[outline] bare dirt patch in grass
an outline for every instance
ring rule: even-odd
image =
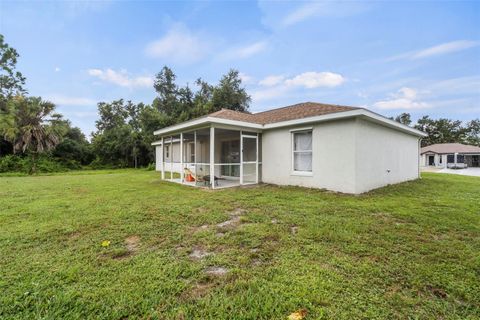
[[[229,229],[236,228],[241,222],[241,216],[245,215],[246,210],[242,208],[235,208],[234,210],[228,213],[231,218],[229,220],[219,223],[216,225],[218,228],[225,229]]]
[[[443,289],[439,288],[429,285],[427,285],[426,288],[427,291],[438,298],[445,299],[449,296],[448,295]]]
[[[298,226],[291,226],[290,230],[292,235],[294,235],[298,233]]]
[[[208,230],[210,226],[208,224],[204,224],[204,225],[193,227],[190,229],[192,233],[202,232],[203,231]]]
[[[79,239],[82,233],[79,231],[74,231],[67,234],[69,240],[75,240]]]
[[[195,247],[189,255],[190,258],[196,260],[200,260],[209,256],[211,256],[215,253],[209,252],[200,247]]]
[[[212,266],[205,269],[205,273],[208,275],[215,276],[222,276],[226,275],[229,271],[227,268],[223,267],[216,266]]]
[[[140,246],[140,237],[135,235],[133,236],[131,236],[125,239],[125,243],[126,247],[129,252],[133,253],[137,252]]]
[[[216,225],[219,228],[233,228],[237,226],[240,222],[240,217],[238,216],[233,216],[232,218],[228,220],[223,222]]]
[[[204,282],[200,283],[196,283],[193,287],[188,290],[187,290],[182,293],[180,298],[183,300],[196,300],[204,297],[217,285],[213,282]]]

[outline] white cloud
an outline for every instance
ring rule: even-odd
[[[417,59],[424,58],[432,56],[445,54],[453,52],[461,51],[478,45],[479,43],[475,41],[461,40],[445,43],[425,49],[418,52],[412,56],[413,59]]]
[[[209,46],[205,40],[205,37],[191,31],[182,24],[176,24],[161,38],[148,44],[145,49],[146,54],[151,57],[166,59],[181,63],[191,63],[200,60],[208,54],[209,50]]]
[[[253,77],[242,72],[239,72],[239,77],[241,80],[243,84],[249,84],[253,83],[254,79]]]
[[[114,84],[119,86],[132,88],[135,87],[151,87],[153,84],[153,78],[149,76],[143,76],[131,77],[126,70],[123,69],[119,71],[117,71],[107,68],[109,69],[89,69],[88,74],[101,80],[110,83]]]
[[[315,3],[307,3],[293,11],[284,18],[283,23],[285,26],[289,26],[305,20],[318,14],[325,5],[325,3],[313,2]]]
[[[416,51],[409,52],[391,57],[386,60],[388,61],[392,61],[404,59],[408,59],[413,60],[422,59],[434,56],[442,55],[446,54],[465,50],[479,45],[480,42],[476,41],[464,40],[454,41],[445,43],[427,48]]]
[[[366,4],[364,3],[349,1],[342,2],[338,1],[313,1],[306,3],[292,11],[283,18],[282,23],[283,26],[290,26],[299,23],[308,19],[320,16],[343,17],[357,14],[366,10]]]
[[[51,95],[47,95],[45,96],[45,100],[50,101],[57,105],[70,106],[79,106],[96,105],[96,101],[92,99],[83,97],[74,97],[62,95],[53,94]]]
[[[252,97],[254,101],[264,100],[268,100],[286,95],[288,93],[297,88],[313,89],[322,87],[331,88],[339,86],[347,80],[342,75],[330,72],[312,72],[306,72],[289,78],[279,75],[272,75],[266,77],[259,82],[259,85],[267,88],[257,90],[252,93]]]
[[[61,71],[60,67],[55,67],[54,71],[57,72]]]
[[[294,77],[290,79],[285,80],[285,84],[288,86],[302,86],[306,88],[331,87],[335,87],[340,85],[344,83],[345,79],[342,75],[330,72],[305,72]]]
[[[406,87],[402,87],[396,94],[392,95],[392,98],[374,103],[373,106],[378,109],[385,110],[404,109],[402,110],[420,109],[429,108],[432,106],[426,102],[422,102],[417,99],[418,93],[415,89]]]
[[[283,86],[275,86],[277,87],[272,87],[265,89],[257,90],[253,91],[251,95],[253,100],[253,101],[257,102],[260,101],[269,100],[281,97],[285,95],[288,91],[289,90],[287,87]]]
[[[260,81],[259,80],[259,85],[269,87],[277,85],[283,82],[283,81],[285,77],[281,75],[272,75],[266,77]]]
[[[219,56],[226,60],[246,59],[259,53],[265,51],[268,47],[268,41],[258,41],[244,46],[231,48]]]

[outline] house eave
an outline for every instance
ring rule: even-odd
[[[299,119],[297,119],[279,122],[264,125],[264,130],[292,126],[301,125],[314,123],[335,120],[351,118],[356,117],[363,117],[373,122],[410,134],[420,137],[426,137],[427,135],[425,133],[402,124],[365,109],[361,108],[352,110],[340,112],[317,116]]]
[[[205,117],[203,118],[195,119],[154,131],[154,135],[159,135],[172,134],[187,129],[193,129],[200,126],[216,124],[236,127],[240,127],[248,129],[261,130],[263,129],[263,125],[259,124],[241,121],[212,117]]]
[[[304,118],[284,121],[266,124],[260,124],[242,121],[218,118],[214,117],[205,117],[192,120],[154,131],[154,135],[162,135],[178,133],[187,129],[191,129],[191,130],[204,125],[225,125],[235,127],[240,127],[248,129],[260,130],[265,130],[309,124],[320,122],[358,117],[362,117],[368,120],[393,129],[422,138],[428,136],[425,133],[387,118],[363,108]]]

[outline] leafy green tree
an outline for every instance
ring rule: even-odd
[[[436,120],[432,119],[428,116],[423,116],[425,117],[420,118],[417,123],[414,127],[428,134],[428,136],[422,139],[422,146],[440,143],[451,143],[458,142],[460,143],[465,142],[466,131],[467,132],[466,128],[462,126],[462,122],[458,120],[452,120],[444,118]]]
[[[197,92],[192,91],[188,85],[184,87],[179,87],[175,82],[176,76],[170,68],[164,67],[156,76],[154,85],[157,95],[152,104],[153,108],[165,116],[162,121],[162,125],[166,126],[185,121],[217,111],[223,108],[244,112],[248,111],[249,105],[251,99],[242,85],[238,71],[232,69],[227,74],[222,77],[217,86],[212,86],[200,78],[194,83],[198,88]]]
[[[467,144],[475,145],[480,146],[480,119],[474,119],[467,123],[466,128],[466,135],[465,140]]]
[[[4,36],[0,33],[0,131],[3,124],[5,127],[9,115],[7,115],[7,101],[13,97],[13,96],[25,93],[23,86],[25,82],[25,79],[21,73],[16,70],[17,59],[19,55],[15,49],[10,47],[4,40]],[[6,154],[13,153],[13,145],[8,141],[0,137],[0,156]]]
[[[219,110],[223,108],[244,112],[248,111],[251,98],[247,93],[245,88],[241,86],[242,82],[239,75],[239,71],[231,69],[227,74],[222,77],[220,81],[218,86],[213,89],[212,101],[213,111]]]
[[[36,173],[36,162],[38,154],[46,152],[53,149],[60,141],[60,137],[64,134],[63,127],[55,124],[58,120],[59,114],[53,114],[56,105],[43,100],[39,97],[27,97],[18,96],[9,100],[7,104],[7,120],[2,127],[1,131],[5,139],[13,144],[13,149],[14,153],[19,153],[30,154],[32,158],[32,165],[30,173]]]
[[[144,111],[147,107],[141,103],[135,104],[130,101],[125,102],[121,99],[108,103],[102,102],[98,104],[100,118],[96,123],[97,131],[93,133],[92,146],[95,154],[101,164],[123,167],[131,166],[135,167],[148,164],[150,160],[150,146],[146,140],[142,130],[144,125],[141,121],[145,119]],[[154,134],[151,131],[150,135]],[[155,111],[159,114],[162,113]]]
[[[59,144],[55,148],[52,152],[52,156],[58,159],[62,162],[79,163],[77,164],[85,165],[89,164],[93,159],[93,153],[90,144],[81,130],[77,127],[72,127],[69,120],[64,120],[65,131],[66,131]]]
[[[408,126],[412,123],[411,116],[409,113],[403,113],[394,118],[391,119],[394,120],[398,122]]]
[[[25,79],[21,73],[16,70],[17,59],[19,55],[16,50],[8,45],[4,40],[4,36],[0,33],[0,96],[5,104],[5,100],[14,96],[25,93],[25,89],[22,87],[25,83]]]

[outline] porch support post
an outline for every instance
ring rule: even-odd
[[[184,153],[183,146],[183,132],[181,132],[180,135],[180,168],[181,166],[180,177],[181,183],[185,182],[184,181],[184,166],[183,157]]]
[[[170,136],[170,146],[169,150],[170,154],[169,153],[170,161],[170,180],[173,180],[173,158],[174,154],[173,149],[173,136]]]
[[[243,185],[243,134],[241,130],[240,133],[240,185]]]
[[[215,155],[214,151],[215,147],[215,129],[212,125],[212,127],[210,127],[210,180],[211,188],[214,189],[215,187],[215,177],[214,179],[215,174],[215,170],[214,166],[215,160],[214,155]]]
[[[259,144],[259,135],[257,132],[256,145],[256,179],[255,181],[257,185],[259,182]]]
[[[162,135],[161,140],[162,147],[161,152],[161,179],[164,180],[165,178],[165,151],[164,138]]]
[[[195,169],[196,171],[197,155],[197,132],[195,129],[194,134],[194,161]]]

